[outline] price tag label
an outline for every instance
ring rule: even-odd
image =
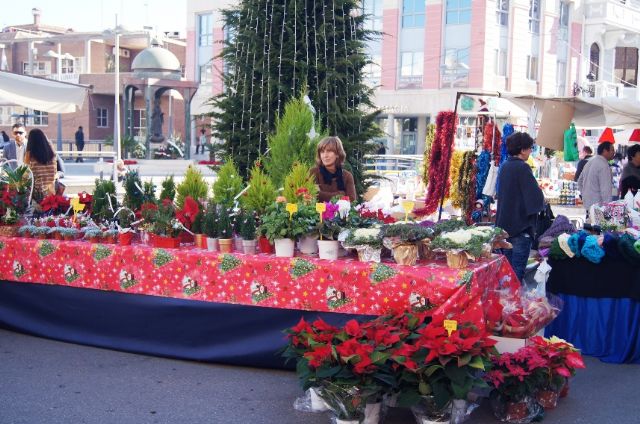
[[[286,207],[286,211],[289,212],[290,218],[291,221],[293,213],[297,212],[298,211],[298,207],[297,204],[293,203],[287,203]]]
[[[414,208],[415,204],[415,202],[414,201],[404,200],[402,203],[403,210],[405,211],[405,221],[408,221],[408,214],[411,213]]]
[[[321,224],[323,221],[323,214],[326,210],[326,204],[324,203],[316,203],[316,210],[318,214],[319,212],[319,217]]]
[[[74,215],[75,214],[77,214],[79,212],[83,211],[85,207],[85,204],[81,203],[79,198],[77,197],[73,198],[72,198],[70,202],[73,208]]]
[[[452,332],[457,330],[457,326],[458,324],[456,320],[444,320],[443,326],[447,331],[449,336],[450,336]]]

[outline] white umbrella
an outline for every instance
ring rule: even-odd
[[[626,145],[630,144],[629,140],[634,130],[633,128],[629,128],[631,129],[626,129],[622,131],[619,131],[614,133],[614,137],[616,144],[622,145]]]

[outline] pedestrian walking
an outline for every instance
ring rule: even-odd
[[[204,128],[202,128],[200,132],[201,132],[201,134],[196,144],[196,154],[200,153],[204,154],[205,145],[207,144],[207,139],[206,132]]]
[[[506,143],[509,156],[506,162],[501,166],[498,177],[496,226],[505,230],[509,235],[508,242],[512,244],[512,249],[502,249],[511,265],[518,279],[522,282],[530,252],[536,233],[538,214],[544,210],[544,196],[527,162],[533,148],[534,141],[527,133],[517,132],[507,138]]]
[[[78,156],[76,159],[76,163],[79,162],[83,162],[83,157],[82,159],[81,152],[83,151],[85,144],[84,138],[83,127],[79,126],[77,131],[75,133],[75,142],[78,152]]]
[[[612,171],[609,162],[615,156],[615,150],[611,142],[603,142],[598,145],[597,151],[597,155],[588,161],[578,179],[578,188],[582,195],[584,206],[588,213],[591,206],[597,204],[607,203],[611,201],[613,188]]]

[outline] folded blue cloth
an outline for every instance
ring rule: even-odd
[[[603,246],[602,246],[605,252],[606,256],[610,257],[614,259],[618,259],[622,258],[622,257],[618,248],[618,243],[619,237],[614,233],[604,232]]]
[[[593,263],[600,263],[606,252],[598,245],[598,241],[597,237],[593,235],[590,235],[585,238],[584,246],[583,244],[581,251],[581,255],[586,259]]]

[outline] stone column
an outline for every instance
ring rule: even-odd
[[[395,116],[391,113],[387,115],[387,126],[386,130],[387,136],[387,154],[396,154],[395,149]]]

